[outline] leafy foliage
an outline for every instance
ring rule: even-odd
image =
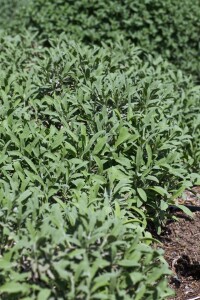
[[[197,74],[198,31],[199,11],[196,7],[199,1],[193,0],[191,16],[187,11],[189,2],[184,0],[185,6],[178,1],[121,1],[118,6],[112,1],[48,1],[1,0],[1,7],[4,17],[0,19],[3,30],[0,34],[0,64],[1,68],[0,87],[0,294],[1,300],[86,299],[166,299],[172,293],[167,284],[166,276],[171,274],[161,251],[150,247],[154,240],[147,229],[150,221],[160,230],[167,217],[167,208],[187,188],[200,183],[200,153],[199,149],[200,131],[200,87],[194,85],[193,79],[154,53],[160,53],[189,73]],[[183,46],[186,41],[191,48]],[[141,47],[135,47],[132,42]]]
[[[127,0],[118,2],[105,0],[92,1],[78,0],[79,1],[49,0],[44,1],[40,0],[17,1],[17,8],[13,10],[13,1],[0,0],[6,7],[5,11],[9,18],[12,11],[14,22],[9,22],[12,32],[22,31],[23,27],[38,31],[40,36],[45,39],[48,46],[48,39],[65,32],[71,39],[81,40],[88,44],[100,44],[103,42],[115,41],[121,37],[129,40],[153,53],[159,54],[168,59],[180,68],[190,73],[194,74],[199,82],[199,69],[200,71],[199,58],[200,50],[199,46],[200,24],[200,17],[199,0],[185,0],[181,1],[173,0],[144,0],[140,1],[136,0]],[[4,23],[7,29],[8,27],[7,18]]]
[[[187,168],[196,170],[199,157],[195,150],[199,136],[199,123],[194,127],[191,122],[199,97],[198,89],[192,88],[192,83],[179,72],[175,73],[168,64],[160,59],[156,61],[151,56],[141,59],[145,54],[139,49],[126,44],[117,44],[108,48],[88,47],[72,42],[67,42],[63,37],[48,49],[42,48],[32,36],[16,37],[1,36],[1,125],[0,129],[1,173],[0,185],[1,229],[1,283],[0,292],[3,299],[128,299],[137,294],[137,299],[163,299],[170,294],[163,276],[169,273],[161,251],[150,249],[151,235],[145,231],[148,217],[159,224],[163,219],[167,206],[176,194],[178,185],[180,189],[192,184],[192,180],[196,180],[196,174],[191,179],[187,174]]]

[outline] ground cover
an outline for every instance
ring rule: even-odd
[[[115,45],[111,48],[92,48],[67,42],[63,38],[50,49],[45,49],[28,36],[5,37],[2,38],[1,61],[1,181],[1,299],[32,298],[97,299],[117,298],[128,299],[137,294],[137,299],[165,298],[169,293],[164,275],[169,272],[160,252],[149,247],[151,236],[145,229],[148,221],[152,219],[158,230],[166,215],[165,210],[183,190],[199,181],[198,174],[187,175],[187,169],[195,170],[199,155],[194,151],[199,137],[198,127],[194,128],[191,124],[191,117],[199,97],[198,89],[194,89],[191,81],[179,72],[173,73],[169,65],[161,60],[156,61],[150,56],[145,59],[139,59],[142,54],[140,49],[121,44]],[[196,160],[189,155],[194,152]]]
[[[105,0],[91,1],[80,0],[78,1],[48,0],[44,1],[38,0],[1,0],[2,17],[0,23],[9,33],[16,33],[23,32],[25,28],[34,32],[38,31],[40,38],[45,38],[45,45],[49,45],[49,39],[63,33],[72,39],[83,42],[88,45],[115,42],[120,39],[130,40],[132,44],[142,47],[152,54],[159,55],[173,63],[179,68],[189,74],[193,74],[195,81],[200,82],[200,71],[199,58],[200,50],[199,46],[200,26],[200,17],[199,0],[167,0],[163,1],[157,0],[127,0],[118,2]]]
[[[185,188],[191,199],[191,187],[200,185],[200,152],[199,148],[200,132],[200,87],[195,85],[197,65],[196,52],[192,52],[192,61],[178,59],[178,51],[182,54],[181,42],[171,47],[171,34],[169,45],[176,58],[163,54],[179,67],[154,54],[162,50],[159,46],[156,51],[134,41],[145,49],[140,48],[122,37],[125,31],[130,36],[133,25],[126,22],[127,27],[115,21],[121,19],[132,22],[127,13],[132,10],[128,1],[120,12],[116,13],[117,6],[110,7],[112,1],[99,8],[100,2],[95,2],[96,14],[90,9],[94,6],[83,2],[44,1],[26,2],[18,9],[19,2],[8,2],[2,1],[6,17],[13,20],[7,25],[6,18],[0,21],[4,29],[0,34],[0,64],[1,68],[0,85],[0,225],[0,299],[41,300],[50,299],[165,299],[174,295],[166,280],[176,272],[184,283],[184,274],[178,271],[179,263],[188,267],[195,264],[188,253],[194,249],[188,247],[184,263],[178,258],[174,265],[173,240],[164,259],[163,250],[151,246],[155,242],[152,228],[159,234],[169,218],[181,211],[192,217],[189,207],[195,208],[194,201],[198,206],[197,197],[188,202],[181,198]],[[151,25],[158,29],[155,12],[163,13],[170,7],[175,31],[186,43],[189,36],[196,41],[197,28],[191,36],[185,29],[191,30],[199,12],[193,2],[194,18],[190,15],[186,28],[182,19],[178,19],[177,2],[169,1],[165,5],[155,0],[155,8],[151,1],[137,2],[136,8],[150,8],[144,14],[156,22]],[[146,44],[150,45],[145,25],[134,31],[146,39]],[[183,223],[188,231],[192,228],[194,234],[198,234],[195,230],[196,223]],[[171,223],[172,239],[175,238],[174,228],[183,224]],[[101,23],[100,29],[94,33],[95,20]],[[179,295],[185,295],[184,284],[180,284]],[[186,236],[178,231],[177,235],[184,240]],[[177,279],[170,286],[176,289]],[[166,259],[173,268],[170,272]],[[64,16],[66,6],[67,26]],[[183,64],[184,73],[178,69]],[[161,20],[161,26],[169,24]],[[164,40],[165,34],[159,37]]]

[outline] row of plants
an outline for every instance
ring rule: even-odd
[[[166,277],[170,272],[164,259],[162,250],[156,250],[151,247],[153,239],[147,228],[148,221],[153,221],[159,233],[162,223],[167,218],[167,208],[184,189],[200,182],[199,174],[200,155],[198,143],[200,137],[199,100],[199,87],[194,87],[193,81],[161,58],[156,58],[127,42],[112,43],[108,46],[89,46],[71,41],[64,35],[51,40],[51,47],[43,47],[43,41],[39,41],[33,34],[27,33],[23,35],[8,36],[1,33],[0,63],[1,67],[0,90],[0,232],[1,239],[0,252],[0,299],[42,300],[53,299],[164,299],[173,293],[168,287]]]
[[[0,0],[0,64],[1,68],[0,85],[0,294],[1,300],[116,299],[165,299],[174,293],[168,286],[167,277],[171,273],[160,249],[151,248],[154,240],[148,230],[151,223],[160,234],[162,226],[169,217],[168,208],[185,189],[200,184],[200,152],[199,148],[200,130],[200,86],[196,85],[199,81],[199,39],[200,19],[199,0],[168,0],[116,1],[11,0]],[[191,214],[187,207],[179,205],[184,212]]]
[[[151,54],[160,55],[169,60],[182,70],[189,74],[193,74],[195,81],[199,82],[200,74],[199,54],[200,54],[199,38],[200,32],[200,17],[199,0],[141,0],[143,1],[133,0],[114,1],[102,0],[91,1],[81,0],[74,1],[54,0],[1,0],[2,17],[0,23],[9,33],[23,32],[25,28],[34,32],[38,32],[40,37],[45,39],[44,45],[49,46],[49,39],[64,32],[69,38],[78,41],[82,41],[86,44],[98,44],[107,43],[110,41],[114,42],[120,38],[129,40],[136,45],[148,50]]]

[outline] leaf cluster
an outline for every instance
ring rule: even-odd
[[[148,223],[153,223],[159,233],[168,216],[168,208],[185,189],[200,184],[200,152],[199,148],[200,132],[200,87],[194,84],[193,78],[184,72],[198,78],[199,17],[198,0],[169,1],[120,1],[117,6],[114,1],[81,1],[1,0],[1,12],[0,24],[3,29],[0,35],[0,218],[0,296],[1,300],[105,299],[109,300],[146,299],[150,300],[165,299],[172,294],[166,279],[170,272],[163,256],[163,251],[150,247],[154,240],[148,230]],[[186,213],[191,214],[183,205],[182,208]],[[183,74],[175,65],[184,69]],[[167,57],[173,64],[166,62]]]
[[[140,1],[136,0],[132,0],[118,1],[117,6],[115,1],[101,0],[95,1],[77,0],[79,1],[49,0],[31,0],[9,1],[1,0],[2,17],[3,27],[13,34],[17,32],[22,32],[24,28],[38,32],[40,37],[45,39],[45,44],[48,45],[51,38],[62,33],[67,34],[70,39],[80,40],[87,44],[97,44],[113,42],[121,38],[129,40],[137,46],[139,46],[156,55],[160,55],[169,60],[181,69],[194,76],[195,80],[199,80],[199,53],[200,17],[199,0],[185,0],[181,1],[173,0],[144,0]]]
[[[198,111],[199,89],[193,87],[193,82],[179,71],[175,72],[172,66],[160,59],[156,60],[151,56],[127,43],[101,47],[91,47],[69,42],[63,36],[58,40],[52,41],[51,48],[44,48],[32,35],[11,37],[2,35],[1,40],[0,153],[1,176],[0,181],[0,234],[1,238],[0,259],[0,289],[1,299],[130,299],[165,299],[170,293],[165,276],[170,273],[160,251],[151,248],[152,237],[146,230],[148,220],[152,219],[159,227],[165,216],[168,205],[185,188],[198,181],[198,176],[194,173],[199,167],[199,154],[196,150],[199,138],[199,121],[196,117]],[[193,175],[187,175],[189,169]]]

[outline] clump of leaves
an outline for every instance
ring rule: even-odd
[[[199,61],[199,42],[200,20],[199,0],[185,0],[181,1],[173,0],[144,0],[140,1],[136,0],[128,0],[120,2],[117,6],[115,1],[99,0],[90,2],[81,0],[77,1],[51,0],[29,0],[9,1],[1,0],[2,14],[1,21],[4,28],[13,34],[21,32],[26,28],[32,31],[37,31],[41,37],[45,39],[45,45],[49,47],[49,39],[64,32],[69,37],[88,44],[99,44],[111,41],[115,42],[121,36],[157,55],[161,55],[168,59],[180,68],[190,74],[193,74],[195,79],[199,81],[199,72],[200,68]],[[9,20],[12,15],[12,21]]]
[[[159,227],[166,216],[167,207],[184,188],[198,182],[199,154],[196,150],[199,138],[199,87],[194,87],[190,78],[184,77],[180,71],[175,72],[170,64],[146,54],[138,48],[132,47],[127,43],[100,47],[90,47],[70,42],[63,35],[60,39],[52,40],[51,49],[44,48],[32,35],[24,36],[1,36],[1,59],[0,102],[2,108],[0,114],[0,165],[1,169],[0,188],[0,233],[1,237],[0,260],[0,293],[2,299],[158,299],[164,299],[170,294],[165,277],[169,272],[161,252],[149,247],[153,237],[145,231],[149,218]]]
[[[23,225],[17,232],[13,232],[8,224],[4,229],[4,237],[7,237],[6,249],[2,250],[1,267],[1,284],[0,291],[2,299],[12,299],[12,295],[17,299],[22,299],[22,295],[31,299],[132,299],[134,294],[139,300],[145,297],[151,299],[155,297],[161,299],[170,294],[163,276],[169,273],[168,267],[162,258],[162,252],[153,250],[148,244],[151,238],[138,223],[133,217],[132,223],[126,218],[122,218],[123,210],[120,214],[117,209],[113,210],[110,204],[106,199],[102,204],[90,204],[84,192],[79,202],[74,202],[74,206],[60,201],[56,204],[48,205],[44,204],[37,208],[33,203],[34,213],[30,211]],[[33,197],[28,200],[27,206],[33,201]]]

